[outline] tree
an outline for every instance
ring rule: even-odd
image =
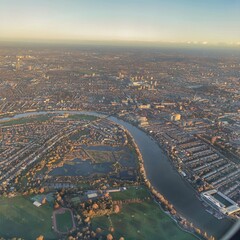
[[[40,235],[40,236],[35,239],[37,240],[44,240],[44,236],[42,235]]]
[[[115,213],[119,213],[120,211],[120,207],[117,205],[114,206],[114,211]]]
[[[92,207],[94,209],[98,209],[99,207],[97,203],[94,203]]]
[[[42,204],[46,204],[47,200],[46,201],[46,197],[42,199]]]
[[[54,208],[56,209],[60,207],[60,205],[56,202],[55,201]]]
[[[90,217],[87,217],[83,220],[87,223],[90,222]]]
[[[112,234],[108,234],[107,236],[107,240],[113,240],[113,238]]]

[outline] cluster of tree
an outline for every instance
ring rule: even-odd
[[[66,239],[69,240],[75,240],[81,238],[79,239],[90,240],[114,240],[114,239],[118,240],[118,239],[113,237],[113,235],[114,229],[112,228],[109,229],[109,233],[105,234],[104,235],[104,231],[100,228],[98,228],[94,231],[90,231],[87,227],[83,233],[80,233],[80,232],[75,236],[70,236]],[[120,237],[119,240],[124,240],[124,237]]]
[[[107,215],[113,213],[116,207],[113,203],[110,197],[104,196],[96,200],[88,200],[87,202],[79,204],[80,208],[81,209],[79,209],[82,215],[86,218],[85,221],[94,217],[99,216]]]
[[[69,151],[70,147],[71,147],[67,142],[61,141],[61,144],[58,144],[53,150],[53,148],[46,153],[44,157],[37,164],[33,166],[29,169],[24,172],[24,174],[19,176],[15,178],[14,182],[18,191],[24,193],[24,195],[38,194],[39,192],[38,191],[40,187],[41,189],[42,180],[36,178],[36,174],[40,171],[45,167],[47,166],[49,172],[52,168],[54,163],[61,160],[65,154]],[[23,180],[26,180],[27,184],[23,182],[26,182]]]
[[[66,194],[64,189],[61,190],[55,193],[54,197],[55,199],[54,203],[54,207],[55,209],[59,208],[59,207],[64,205],[64,203],[63,199],[65,195]]]

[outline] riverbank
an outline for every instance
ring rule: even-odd
[[[174,167],[173,167],[171,162],[161,148],[144,132],[130,124],[114,117],[108,117],[108,119],[122,126],[128,130],[133,137],[142,155],[145,173],[152,186],[166,198],[174,207],[179,214],[202,230],[207,232],[211,235],[215,236],[215,238],[219,238],[227,232],[233,224],[229,219],[225,219],[219,220],[207,212],[191,187],[186,184],[186,180],[182,178]],[[46,111],[42,112],[29,112],[16,115],[8,119],[27,117],[31,115],[38,115],[50,113],[58,113],[62,114],[66,113],[73,114],[86,114],[102,117],[107,117],[107,116],[96,112],[80,111]]]
[[[159,146],[154,139],[142,131],[128,123],[118,119],[111,117],[111,119],[127,128],[133,137],[141,152],[144,160],[144,169],[149,180],[152,186],[166,198],[174,207],[178,213],[199,229],[205,234],[206,231],[211,236],[213,236],[217,239],[221,237],[230,229],[233,224],[233,222],[227,218],[219,220],[207,212],[201,201],[197,197],[196,192],[184,178],[182,178],[166,155],[166,154]]]
[[[215,238],[211,236],[209,237],[206,233],[202,234],[204,233],[199,229],[194,226],[186,220],[179,214],[175,210],[173,205],[166,200],[163,195],[154,188],[149,181],[146,174],[144,167],[144,161],[141,152],[132,135],[124,128],[124,129],[131,138],[131,140],[133,143],[137,153],[139,161],[139,170],[140,176],[143,182],[149,190],[154,201],[160,206],[161,210],[165,212],[171,219],[175,221],[180,229],[194,235],[196,237],[200,239],[201,239],[200,236],[207,239],[213,239]]]

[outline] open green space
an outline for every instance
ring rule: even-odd
[[[76,120],[85,120],[92,121],[97,119],[99,117],[89,115],[81,114],[72,114],[68,116],[69,119]]]
[[[139,187],[133,186],[127,187],[127,190],[124,191],[111,193],[112,198],[114,201],[117,200],[137,199],[141,199],[143,200],[149,197],[150,197],[149,191],[143,186],[137,186]]]
[[[70,231],[73,227],[71,212],[69,210],[65,210],[65,212],[63,213],[58,213],[56,214],[57,230],[63,233],[66,233]]]
[[[113,162],[115,161],[114,157],[111,151],[104,151],[90,150],[85,151],[91,156],[95,163]]]
[[[134,156],[130,151],[128,148],[125,148],[121,150],[111,150],[113,151],[105,150],[95,150],[89,149],[85,150],[91,158],[95,163],[114,162],[118,161],[120,163],[127,163],[134,166],[135,160]]]
[[[43,122],[49,120],[52,116],[47,114],[43,114],[43,115],[32,116],[28,117],[24,117],[22,118],[9,120],[4,122],[0,122],[1,125],[4,126],[8,126],[22,124],[30,123],[35,122]]]
[[[114,156],[115,154],[116,159],[121,159],[123,157],[129,157],[127,158],[132,157],[134,157],[131,155],[133,155],[132,151],[128,148],[125,148],[119,151],[114,151]]]
[[[35,239],[40,235],[44,235],[45,239],[52,240],[57,238],[56,234],[52,231],[52,208],[48,205],[44,205],[39,208],[33,205],[33,203],[30,199],[23,197],[8,198],[0,197],[0,236],[7,238],[18,237],[24,238],[26,240],[31,240]]]
[[[132,240],[138,239],[139,240],[192,240],[197,238],[192,235],[181,230],[173,220],[161,210],[157,204],[151,200],[140,203],[133,203],[124,205],[120,213],[116,214],[110,215],[110,217],[105,216],[101,217],[93,218],[92,222],[94,229],[100,227],[106,236],[109,232],[109,227],[111,227],[111,223],[115,230],[113,234],[114,239],[118,239],[123,236],[125,239]]]

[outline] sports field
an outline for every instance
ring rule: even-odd
[[[181,230],[173,220],[161,210],[157,204],[151,200],[149,200],[142,203],[138,203],[124,204],[122,209],[120,213],[111,215],[109,218],[105,216],[92,219],[93,226],[95,229],[99,227],[104,230],[104,234],[107,235],[109,227],[113,226],[115,230],[113,236],[118,240],[122,235],[125,239],[132,240],[136,239],[141,240],[190,240],[197,239],[192,235],[185,232]]]
[[[56,223],[54,223],[54,227],[56,232],[61,233],[67,233],[75,227],[72,216],[71,211],[68,209],[59,209],[54,211],[54,221],[56,221]]]
[[[8,198],[0,197],[0,236],[7,238],[18,237],[24,238],[26,240],[31,240],[35,239],[40,235],[44,235],[45,239],[52,240],[57,239],[56,235],[52,229],[52,208],[47,205],[42,206],[38,208],[33,205],[32,201],[27,198],[22,197]]]

